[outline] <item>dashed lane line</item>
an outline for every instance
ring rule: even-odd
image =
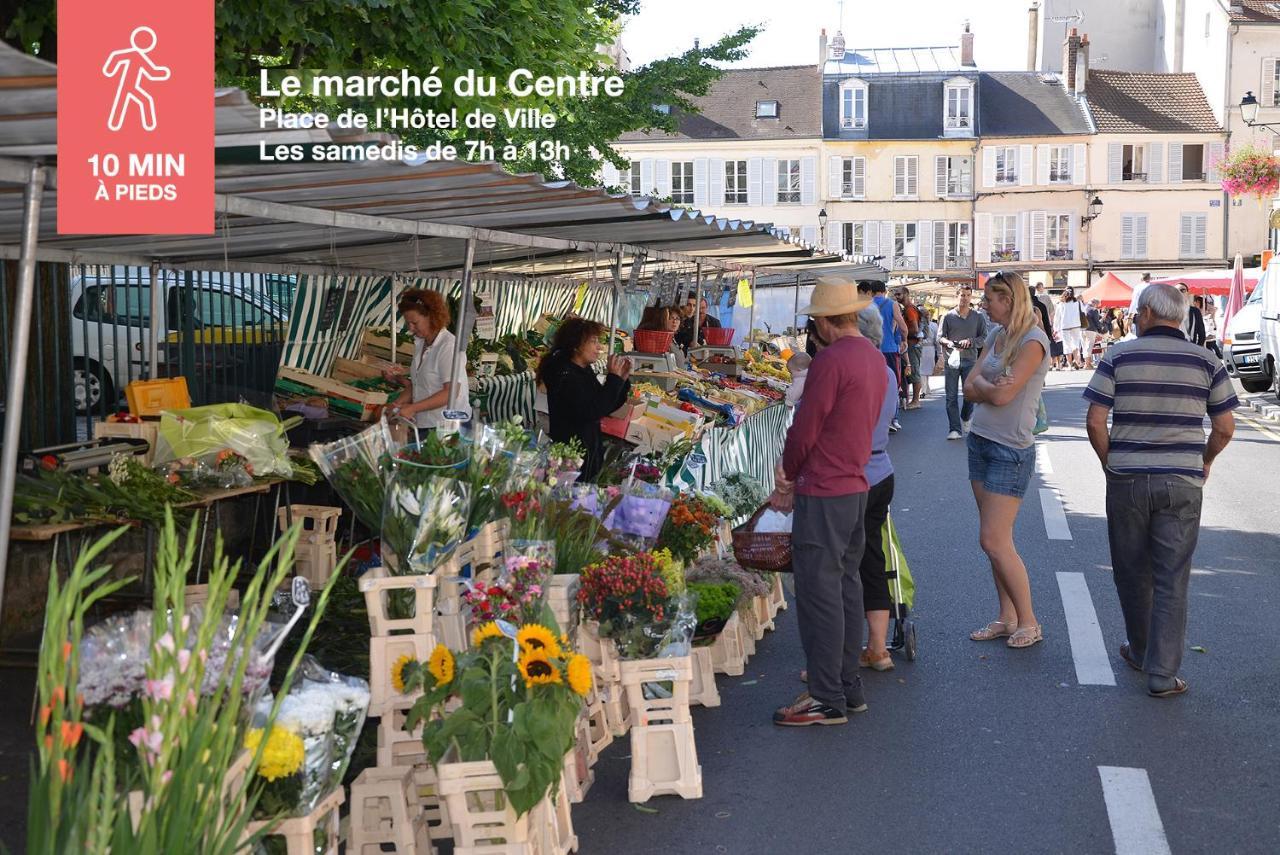
[[[1071,651],[1078,682],[1082,685],[1116,686],[1116,680],[1105,646],[1095,607],[1084,574],[1076,572],[1057,572],[1056,576],[1066,618]]]
[[[1117,855],[1172,855],[1158,810],[1147,771],[1138,768],[1098,766],[1110,825]]]
[[[1073,540],[1072,536],[1061,499],[1056,489],[1051,487],[1041,487],[1039,491],[1046,533],[1049,540]]]

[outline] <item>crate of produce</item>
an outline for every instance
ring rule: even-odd
[[[327,399],[331,414],[347,416],[363,421],[372,421],[378,418],[388,401],[388,393],[380,391],[363,390],[330,378],[318,376],[296,368],[282,367],[278,373],[275,386],[276,394],[292,397],[323,397]]]

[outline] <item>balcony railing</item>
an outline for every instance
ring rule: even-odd
[[[971,127],[971,119],[967,116],[948,116],[946,119],[946,128],[951,129],[967,129]]]
[[[1138,173],[1131,172],[1129,173],[1122,173],[1122,182],[1130,182],[1145,183],[1148,179],[1148,174],[1144,172]]]
[[[972,269],[973,265],[973,260],[971,256],[967,255],[949,255],[944,260],[944,265],[943,269],[950,270],[961,270]]]
[[[893,270],[918,270],[918,256],[905,256],[895,255],[893,259]]]
[[[1055,261],[1073,260],[1073,251],[1070,249],[1051,249],[1047,249],[1047,260]]]
[[[991,252],[991,262],[1016,262],[1020,260],[1020,252],[1015,249],[997,249],[993,248]]]

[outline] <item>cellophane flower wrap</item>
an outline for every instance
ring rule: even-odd
[[[600,636],[614,639],[621,656],[626,659],[652,658],[663,646],[674,618],[670,594],[659,563],[650,552],[624,555],[613,555],[583,570],[578,598],[587,619],[598,621]]]
[[[304,657],[301,666],[301,685],[302,690],[326,692],[331,698],[334,706],[333,747],[330,770],[324,791],[328,792],[342,783],[366,719],[371,697],[368,681],[359,678],[344,675],[324,669],[315,658],[309,655]]]
[[[1254,146],[1245,146],[1231,153],[1217,165],[1221,178],[1221,186],[1228,195],[1237,196],[1251,194],[1260,199],[1274,197],[1280,189],[1280,160],[1269,152]]]
[[[403,460],[397,460],[394,477],[387,491],[381,529],[383,561],[396,575],[427,574],[449,557],[467,534],[467,515],[470,495],[468,486],[459,480],[427,472],[425,467]]]
[[[674,495],[672,491],[658,484],[652,484],[633,478],[621,485],[619,502],[605,518],[605,524],[614,539],[619,540],[638,551],[649,549],[656,543],[672,505]]]
[[[378,531],[381,527],[387,487],[390,477],[390,457],[398,449],[391,437],[387,424],[384,420],[357,434],[325,444],[313,444],[309,450],[311,457],[337,493],[353,511],[360,522],[371,531]]]
[[[520,554],[505,557],[503,568],[495,580],[474,582],[463,594],[463,599],[470,610],[468,625],[471,629],[488,621],[501,620],[518,625],[543,621],[548,586],[554,569],[554,554],[548,559],[548,552],[554,549],[554,544],[545,544],[543,549],[530,550],[536,554],[540,552],[542,557]]]
[[[681,494],[672,504],[663,524],[658,542],[661,546],[669,548],[674,556],[686,562],[693,562],[700,553],[715,541],[717,528],[721,519],[719,512],[724,506],[722,501],[694,494]]]

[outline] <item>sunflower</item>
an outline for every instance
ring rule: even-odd
[[[474,630],[472,636],[472,647],[479,648],[487,640],[491,638],[500,638],[504,635],[494,620],[481,625]]]
[[[267,738],[258,769],[258,775],[270,781],[295,774],[302,765],[305,751],[303,741],[298,735],[282,727],[273,726]],[[264,733],[261,728],[249,730],[245,737],[244,747],[251,752],[257,752]]]
[[[549,657],[561,657],[561,650],[555,636],[548,628],[538,624],[528,624],[521,628],[516,636],[522,652],[543,652]]]
[[[443,644],[438,644],[431,653],[427,667],[430,674],[435,678],[437,685],[446,685],[453,680],[455,672],[455,660],[450,650]]]
[[[592,688],[592,665],[588,658],[580,654],[573,654],[567,662],[566,669],[568,684],[574,692],[581,696],[586,696]]]
[[[399,693],[403,694],[406,690],[405,673],[406,668],[412,663],[416,665],[416,658],[408,654],[399,657],[394,663],[391,670],[391,680],[393,688]]]
[[[547,684],[558,684],[562,682],[561,672],[548,658],[545,652],[536,650],[529,650],[518,660],[518,668],[524,678],[526,687],[531,688],[536,685]]]

